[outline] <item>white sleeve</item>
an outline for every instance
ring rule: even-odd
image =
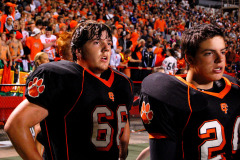
[[[121,57],[118,53],[117,56],[116,67],[118,67],[120,63],[121,59]]]
[[[115,66],[114,60],[116,53],[115,55],[115,51],[116,50],[112,49],[111,50],[110,63],[109,61],[110,66]]]
[[[40,39],[43,44],[47,43],[45,42],[45,38],[42,36],[40,36]]]

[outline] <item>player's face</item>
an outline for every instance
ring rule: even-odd
[[[193,68],[194,74],[196,79],[197,78],[199,82],[204,83],[206,83],[214,81],[221,79],[222,76],[225,68],[225,59],[226,61],[225,54],[226,50],[225,43],[223,38],[219,36],[216,36],[212,38],[202,42],[197,52],[195,57],[193,59],[193,63],[189,66]]]
[[[106,31],[103,31],[101,37],[101,39],[97,39],[95,36],[92,40],[90,40],[85,43],[80,51],[83,55],[84,53],[84,58],[82,58],[83,64],[84,62],[84,67],[85,67],[91,71],[95,74],[99,76],[103,71],[107,70],[109,64],[111,52],[111,38],[107,38],[108,36]]]

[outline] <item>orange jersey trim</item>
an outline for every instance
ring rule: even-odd
[[[217,97],[221,99],[223,99],[228,92],[230,91],[231,87],[231,83],[227,78],[223,77],[222,77],[224,80],[226,84],[225,85],[224,89],[219,93],[212,92],[206,91],[199,91],[209,95]],[[196,90],[198,90],[194,85],[188,82],[181,77],[180,76],[176,76],[177,80],[178,79],[187,85]]]
[[[112,69],[110,67],[111,71],[111,74],[108,80],[105,80],[97,76],[92,72],[86,68],[83,67],[85,70],[86,71],[90,74],[98,79],[103,83],[110,88],[111,87],[114,80],[114,73]]]
[[[131,91],[133,94],[133,87],[129,79],[126,77],[122,75],[117,72],[114,71],[115,73],[121,75],[122,76],[129,82]]]
[[[168,138],[168,136],[160,133],[149,133],[149,139],[159,139]]]
[[[51,146],[50,141],[49,132],[48,134],[48,129],[47,125],[46,120],[44,120],[45,124],[45,126],[47,134],[48,142],[51,155],[52,160],[53,159],[53,155]]]
[[[69,160],[69,154],[68,141],[67,128],[66,119],[68,115],[73,109],[73,107],[74,109],[76,105],[81,96],[83,91],[84,81],[84,77],[85,69],[83,72],[82,85],[82,89],[76,101],[73,106],[64,117],[65,128],[65,132],[66,144],[67,155],[67,159]]]
[[[184,127],[182,132],[182,136],[183,136],[185,129],[187,126],[190,120],[192,112],[192,109],[190,101],[190,86],[188,86],[188,104],[190,111],[187,122]],[[184,157],[184,149],[183,144],[184,146],[183,141],[182,139],[182,145],[183,159]]]

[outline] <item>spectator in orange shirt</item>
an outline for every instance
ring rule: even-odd
[[[138,42],[137,43],[139,36],[139,34],[135,31],[134,26],[135,25],[130,25],[130,29],[131,35],[130,41],[132,41],[133,47],[132,49],[134,50]]]
[[[34,61],[34,58],[37,53],[42,51],[44,48],[42,43],[40,39],[40,35],[41,31],[37,28],[35,28],[32,33],[30,38],[29,36],[26,41],[26,45],[29,50],[26,54],[27,55],[29,60],[32,61]]]
[[[153,45],[153,50],[154,56],[155,66],[161,66],[162,65],[162,61],[163,61],[165,57],[164,58],[162,54],[163,52],[163,48],[162,48],[159,40],[157,40],[153,41],[153,43],[154,47]]]
[[[161,16],[157,19],[156,20],[154,24],[154,30],[158,30],[156,29],[160,28],[160,31],[162,35],[164,35],[165,38],[165,29],[167,28],[166,21],[164,20],[162,16]],[[157,14],[156,17],[158,16]]]

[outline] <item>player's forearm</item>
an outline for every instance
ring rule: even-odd
[[[119,148],[119,159],[124,160],[127,158],[128,154],[128,146],[129,142],[130,134],[129,122],[128,121],[124,129],[123,135],[121,136]]]
[[[14,147],[20,156],[25,160],[42,160],[42,158],[38,152],[35,146],[35,144],[29,128],[27,127],[14,122],[15,123],[6,124],[6,127],[4,128],[8,135]]]
[[[126,143],[120,142],[119,149],[119,159],[124,160],[127,158],[128,154],[128,143]]]

